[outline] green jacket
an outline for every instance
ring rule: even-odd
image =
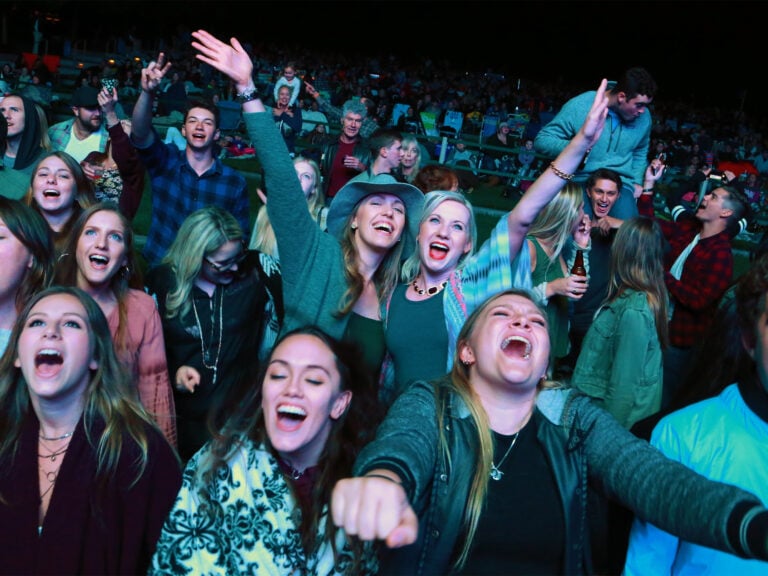
[[[636,422],[658,411],[661,407],[663,375],[661,346],[658,339],[654,317],[649,307],[645,293],[633,290],[629,290],[617,298],[599,309],[593,322],[586,334],[572,378],[572,385],[594,399],[598,405],[610,412],[627,430]]]

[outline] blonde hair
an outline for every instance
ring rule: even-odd
[[[459,352],[469,341],[481,316],[499,298],[510,295],[523,297],[535,305],[546,322],[546,312],[535,302],[527,291],[516,289],[510,289],[491,296],[471,313],[463,325],[457,340],[457,348],[450,374],[444,379],[436,383],[436,386],[446,386],[449,392],[455,393],[466,405],[476,432],[477,448],[474,452],[475,463],[472,481],[463,520],[466,527],[466,532],[461,552],[457,557],[453,569],[458,571],[467,560],[471,547],[485,504],[488,488],[488,483],[494,455],[494,443],[487,414],[470,381],[470,368],[462,363]],[[446,434],[447,422],[449,418],[447,402],[437,401],[437,408],[440,454],[447,459],[450,467],[450,440]],[[558,383],[542,380],[539,385],[539,389],[557,387]],[[459,457],[473,457],[468,454],[463,454]]]
[[[528,235],[548,242],[552,248],[549,265],[556,262],[562,251],[568,238],[572,236],[572,230],[579,217],[579,210],[583,205],[583,190],[580,184],[568,183],[537,216],[531,225]]]
[[[242,228],[232,214],[225,210],[216,206],[207,206],[192,213],[184,221],[162,262],[170,266],[175,280],[175,288],[167,294],[166,305],[166,318],[183,317],[191,310],[191,294],[194,283],[202,267],[204,258],[228,242],[242,240],[243,236]]]
[[[277,241],[267,211],[265,204],[259,208],[249,242],[249,249],[256,250],[277,258],[278,254]],[[307,198],[308,207],[313,219],[322,225],[320,215],[325,206],[325,200],[321,185],[321,173],[317,162],[313,159],[297,155],[293,160],[294,166],[302,162],[309,165],[315,175],[315,185]]]
[[[412,146],[415,147],[416,153],[416,160],[411,168],[409,173],[404,173],[402,163],[400,168],[402,175],[406,182],[410,183],[414,183],[415,178],[421,167],[422,155],[422,148],[417,138],[411,133],[404,133],[401,141],[403,152],[407,148]]]

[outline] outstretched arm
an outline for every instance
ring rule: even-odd
[[[151,122],[152,118],[152,102],[156,91],[165,75],[171,67],[171,63],[166,61],[165,54],[160,52],[157,61],[151,61],[141,72],[141,92],[134,106],[132,120],[132,128],[131,137],[133,142],[140,148],[146,148],[152,143],[153,135]]]
[[[536,216],[556,195],[566,185],[569,176],[576,170],[586,154],[597,141],[602,132],[607,114],[608,99],[605,95],[607,80],[603,79],[597,91],[591,108],[581,128],[562,151],[529,188],[508,216],[511,256],[515,257],[521,248],[524,238]]]
[[[255,92],[256,88],[252,77],[253,65],[251,58],[236,38],[231,38],[229,44],[223,42],[204,30],[199,30],[192,33],[193,41],[191,45],[197,51],[196,58],[220,71],[232,79],[239,95]],[[256,98],[242,104],[243,112],[264,112],[266,109],[260,99]]]

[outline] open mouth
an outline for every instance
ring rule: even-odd
[[[437,260],[442,260],[446,258],[448,254],[449,250],[448,246],[446,244],[439,242],[432,242],[429,246],[429,254],[430,258]]]
[[[307,415],[305,410],[295,405],[281,405],[277,407],[277,424],[282,430],[291,431],[298,429],[306,418]]]
[[[109,259],[105,256],[101,255],[89,255],[89,261],[99,267],[105,267],[109,263]]]
[[[59,191],[57,190],[51,189],[47,189],[42,192],[44,193],[43,194],[44,198],[57,198],[61,195]]]
[[[392,225],[391,224],[383,223],[378,223],[374,225],[374,229],[380,231],[386,232],[386,233],[390,234],[392,233],[394,229]]]
[[[54,375],[60,370],[63,363],[63,358],[58,350],[48,349],[41,349],[35,357],[35,367],[37,372],[42,375],[47,376]]]
[[[502,341],[502,349],[506,354],[519,357],[525,360],[529,359],[532,349],[530,341],[520,336],[511,336]]]

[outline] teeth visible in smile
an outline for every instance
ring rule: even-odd
[[[444,244],[436,242],[434,242],[430,244],[430,248],[439,250],[447,252],[448,251],[448,247]]]
[[[518,342],[524,344],[524,348],[523,359],[529,359],[532,348],[531,343],[526,339],[520,336],[511,336],[502,341],[502,349],[506,349],[510,344],[514,342]]]
[[[89,259],[93,262],[106,265],[109,261],[110,260],[106,257],[101,255],[91,255]]]
[[[393,229],[391,225],[385,224],[376,224],[375,229],[379,230],[383,230],[391,233]]]
[[[50,189],[48,189],[43,191],[43,195],[47,197],[52,196],[56,197],[60,196],[60,192],[56,190]]]
[[[277,410],[278,414],[284,414],[296,417],[306,417],[306,412],[299,407],[295,406],[280,406]]]

